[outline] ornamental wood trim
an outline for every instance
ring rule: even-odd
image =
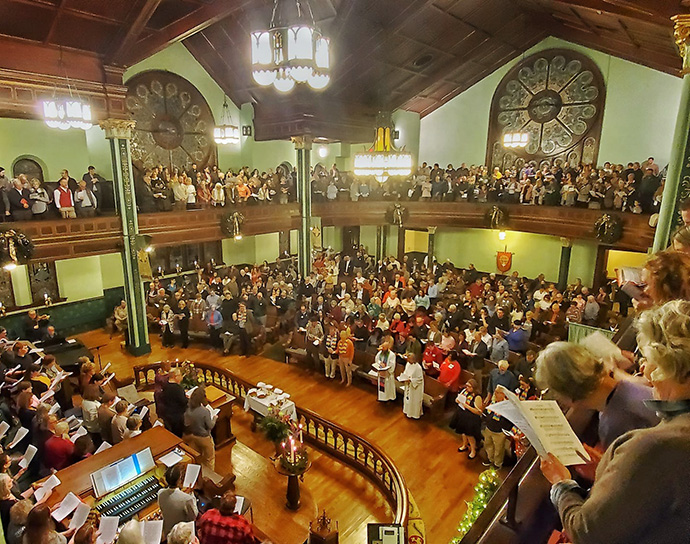
[[[20,222],[12,224],[27,234],[35,242],[35,260],[48,261],[116,252],[122,249],[122,226],[118,216],[103,216],[83,219]],[[152,243],[161,247],[219,240],[225,238],[220,228],[221,217],[236,208],[225,208],[144,214],[138,216],[140,233],[153,236]],[[605,211],[562,207],[500,205],[508,214],[508,230],[565,237],[597,243],[594,233],[594,223]],[[409,213],[403,227],[425,230],[431,226],[449,229],[458,228],[486,228],[485,216],[491,205],[448,202],[401,202]],[[322,226],[330,226],[387,225],[386,214],[393,202],[349,202],[313,203],[312,215],[321,218]],[[283,205],[245,206],[239,209],[246,218],[241,230],[245,236],[288,231],[301,228],[298,203]],[[648,226],[648,216],[612,213],[621,217],[624,225],[622,239],[611,248],[639,251],[646,251],[653,243],[654,229]]]

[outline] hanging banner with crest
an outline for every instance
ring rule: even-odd
[[[504,273],[511,269],[512,265],[512,261],[513,253],[505,251],[497,251],[496,265],[499,272]]]

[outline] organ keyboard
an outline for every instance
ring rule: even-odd
[[[99,501],[95,504],[95,508],[101,515],[108,516],[120,516],[119,524],[123,524],[150,505],[156,502],[158,491],[162,487],[155,475],[150,474],[141,479],[126,485],[123,488]]]

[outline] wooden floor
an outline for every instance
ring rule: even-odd
[[[162,347],[158,336],[151,336],[152,354],[136,358],[120,348],[119,339],[108,340],[108,335],[100,330],[78,335],[87,346],[108,345],[100,350],[104,365],[109,361],[119,377],[130,376],[134,365],[174,358],[214,364],[228,369],[251,382],[265,381],[289,392],[296,403],[338,423],[377,444],[391,457],[400,470],[414,499],[418,505],[426,528],[427,542],[431,544],[445,544],[455,535],[457,526],[465,510],[465,503],[472,495],[472,490],[483,467],[478,459],[470,461],[465,454],[457,453],[458,439],[449,429],[425,420],[410,420],[402,414],[400,399],[394,403],[378,403],[373,389],[365,385],[345,388],[336,380],[329,380],[298,367],[259,356],[245,358],[225,356],[201,344],[193,344],[187,349]],[[350,469],[316,454],[313,468],[305,478],[305,486],[318,509],[326,507],[331,518],[339,521],[343,542],[362,543],[366,522],[390,518],[391,514],[378,491]],[[271,454],[271,445],[248,429],[249,418],[236,409],[233,430],[243,444],[267,457]],[[218,472],[223,473],[223,450],[219,451]],[[255,519],[259,528],[264,527],[255,507]],[[267,525],[265,532],[271,535],[271,529]]]

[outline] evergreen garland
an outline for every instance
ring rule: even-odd
[[[478,484],[474,487],[475,495],[471,502],[466,502],[467,506],[467,510],[463,518],[458,526],[458,535],[451,540],[451,544],[459,544],[482,512],[483,512],[489,501],[499,487],[501,482],[497,472],[493,467],[480,474]]]

